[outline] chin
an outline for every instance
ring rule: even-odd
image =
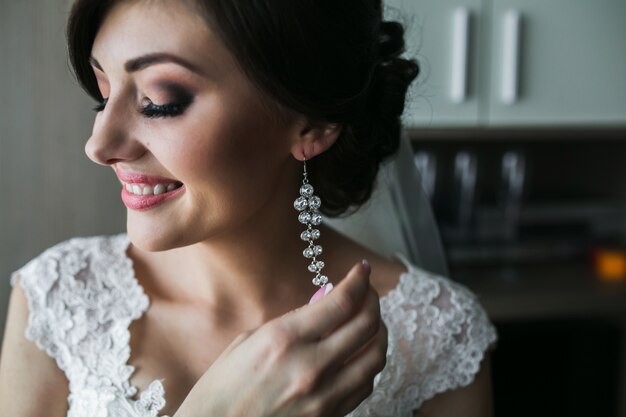
[[[182,233],[175,228],[160,227],[156,227],[152,224],[143,224],[129,217],[127,224],[127,231],[129,238],[133,245],[142,250],[150,252],[158,252],[165,251],[189,245],[194,241],[187,241],[190,237],[187,233]]]

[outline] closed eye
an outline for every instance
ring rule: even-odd
[[[169,117],[173,117],[181,115],[191,103],[191,100],[187,100],[180,102],[169,103],[161,105],[156,104],[152,102],[148,99],[145,99],[140,111],[143,115],[150,118]]]
[[[172,117],[179,116],[184,112],[193,100],[190,98],[180,102],[169,103],[161,105],[156,104],[146,98],[145,98],[139,112],[147,118]],[[98,113],[104,110],[109,99],[109,97],[105,98],[92,109]]]

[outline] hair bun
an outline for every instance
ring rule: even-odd
[[[405,104],[405,97],[408,85],[419,75],[419,66],[415,61],[399,58],[405,49],[404,34],[404,27],[397,21],[383,21],[380,26],[379,45],[379,61],[373,90],[373,97],[378,103],[378,108],[381,113],[392,116],[398,116],[403,112]]]
[[[419,73],[419,66],[415,61],[398,58],[395,58],[390,61],[382,62],[379,67],[375,82],[373,94],[378,103],[378,109],[382,115],[389,115],[393,117],[400,116],[404,110],[407,90],[411,82],[416,78]]]
[[[399,22],[393,21],[383,21],[380,26],[379,45],[379,55],[383,61],[391,59],[398,56],[403,52],[405,47],[403,26]]]

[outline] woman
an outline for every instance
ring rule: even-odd
[[[0,371],[0,410],[4,416],[297,416],[459,416],[490,415],[489,348],[496,334],[474,296],[460,285],[422,271],[404,261],[386,259],[317,223],[317,208],[328,215],[338,215],[368,200],[380,162],[397,150],[406,89],[417,74],[417,64],[398,57],[403,47],[403,28],[395,22],[382,22],[379,1],[251,1],[77,0],[67,25],[70,57],[80,83],[99,102],[93,130],[85,151],[94,162],[112,168],[122,184],[122,199],[127,208],[127,234],[72,239],[54,246],[15,272]],[[321,287],[309,302],[312,291],[308,275]]]

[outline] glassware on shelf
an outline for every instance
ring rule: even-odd
[[[466,239],[470,236],[474,210],[476,190],[477,170],[477,158],[474,153],[467,151],[461,151],[456,154],[454,164],[454,173],[455,191],[457,199],[457,218],[458,234],[460,239]]]
[[[435,154],[430,152],[420,151],[414,155],[414,162],[421,176],[421,183],[423,188],[432,203],[435,191],[437,171],[437,162]]]
[[[521,205],[526,175],[526,159],[524,153],[517,151],[508,151],[502,156],[501,173],[501,202],[503,209],[503,237],[507,240],[516,240],[518,236],[518,229],[520,217]]]

